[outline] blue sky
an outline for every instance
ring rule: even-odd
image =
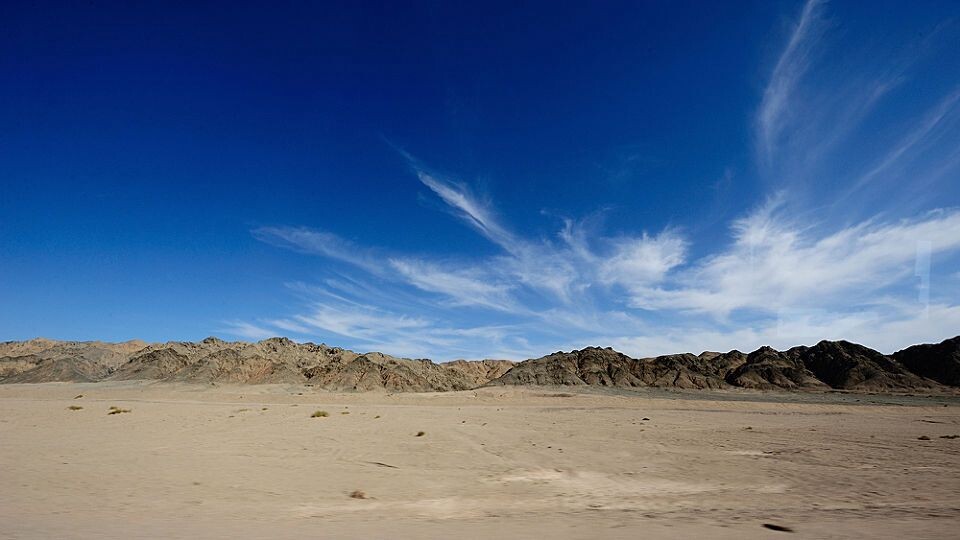
[[[632,355],[808,344],[824,339],[851,339],[885,351],[960,334],[960,7],[954,2],[613,2],[559,6],[554,3],[298,3],[216,5],[11,3],[0,5],[0,183],[0,339],[52,338],[113,340],[258,339],[272,335],[438,360],[490,357],[522,358],[589,345],[613,346]]]

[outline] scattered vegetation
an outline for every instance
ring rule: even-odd
[[[118,414],[127,413],[131,412],[131,409],[125,409],[114,406],[111,406],[108,411],[108,415],[113,415]]]
[[[356,499],[367,499],[368,497],[366,493],[364,491],[360,490],[355,490],[349,494],[350,497]]]
[[[939,437],[942,439],[955,439],[960,438],[960,435],[943,435]]]
[[[421,437],[425,435],[425,432],[423,431],[419,431],[416,435],[416,437]]]
[[[378,415],[377,415],[373,418],[376,419],[378,419],[382,416]]]
[[[82,410],[83,408],[82,406],[72,405],[68,407],[68,410],[75,411]]]
[[[927,441],[931,440],[930,439],[930,437],[925,435],[918,437],[918,440]]]
[[[320,410],[316,410],[311,416],[311,418],[317,418],[328,417],[329,415],[327,411]]]
[[[340,415],[346,415],[351,413],[348,411],[341,411]]]
[[[261,411],[267,411],[268,409],[267,407],[263,407],[262,406]]]

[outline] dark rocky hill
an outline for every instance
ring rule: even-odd
[[[777,351],[770,347],[762,347],[748,355],[744,363],[725,374],[724,380],[734,386],[753,389],[770,390],[780,389],[791,390],[824,390],[830,387],[808,370],[800,358]]]
[[[806,368],[812,372],[818,379],[835,389],[870,391],[905,391],[931,388],[937,386],[935,382],[910,372],[895,359],[863,346],[844,341],[831,342],[822,341],[812,348],[798,347],[786,351],[786,355],[798,357]]]
[[[519,363],[502,376],[487,383],[491,385],[588,385],[623,387],[662,387],[695,389],[735,387],[762,390],[813,391],[843,390],[869,392],[927,392],[947,390],[941,385],[960,386],[960,337],[937,345],[919,346],[888,356],[863,346],[843,341],[823,341],[812,347],[796,347],[782,352],[766,346],[747,354],[735,350],[727,353],[705,352],[696,356],[689,353],[634,359],[610,349],[593,348],[557,353]],[[912,366],[923,366],[911,373]]]
[[[909,347],[894,354],[893,358],[912,372],[949,386],[960,386],[960,336],[943,341],[938,344],[925,344]]]

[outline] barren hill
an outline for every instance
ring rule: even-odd
[[[893,358],[900,362],[904,367],[919,375],[929,378],[943,384],[953,386],[960,386],[960,336],[943,341],[938,344],[925,344],[909,347],[894,354]]]
[[[741,351],[686,353],[636,359],[608,348],[590,347],[515,363],[506,360],[454,361],[438,365],[430,360],[399,358],[376,352],[360,353],[323,344],[297,343],[286,338],[271,338],[256,342],[229,342],[211,337],[199,342],[173,342],[149,344],[136,341],[118,343],[57,341],[40,338],[28,341],[0,343],[0,383],[83,382],[106,380],[153,380],[210,383],[260,384],[265,383],[308,384],[335,391],[450,391],[471,389],[486,385],[574,385],[620,387],[660,387],[690,389],[718,389],[735,387],[762,390],[814,391],[843,390],[877,392],[943,391],[948,386],[960,386],[960,336],[935,345],[917,345],[889,356],[847,341],[823,341],[812,347],[799,346],[781,352],[766,346],[745,355]]]
[[[215,338],[208,338],[200,342],[170,342],[159,344],[136,342],[109,344],[97,342],[64,342],[42,339],[0,344],[0,382],[9,383],[35,382],[85,382],[103,380],[156,380],[189,382],[262,383],[306,383],[333,390],[446,391],[473,388],[510,368],[499,361],[461,362],[450,365],[437,365],[430,361],[396,358],[379,353],[360,354],[344,349],[309,343],[299,344],[285,338],[271,338],[256,343],[228,342]]]
[[[943,390],[942,384],[960,387],[960,355],[958,351],[959,337],[939,345],[913,347],[889,357],[863,346],[843,341],[833,342],[823,341],[813,347],[795,347],[786,351],[778,351],[770,347],[764,347],[745,355],[737,350],[726,353],[704,352],[697,356],[689,353],[634,359],[610,349],[591,347],[566,353],[558,352],[541,358],[522,361],[501,377],[491,381],[489,385],[593,385],[619,387],[661,387],[697,389],[735,387],[763,390],[826,391],[831,389],[880,392],[930,391]],[[909,358],[910,366],[922,365],[930,378],[911,372],[899,357]]]
[[[442,391],[470,389],[478,385],[462,371],[445,368],[430,361],[397,358],[376,352],[361,354],[349,350],[310,343],[298,344],[286,338],[271,338],[255,343],[227,342],[214,338],[208,338],[199,343],[177,342],[149,346],[136,353],[108,377],[112,379],[151,379],[196,382],[265,383],[309,383],[329,390],[350,391],[387,390],[392,391]]]

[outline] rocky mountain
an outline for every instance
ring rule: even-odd
[[[912,372],[949,386],[960,386],[960,336],[944,341],[938,344],[925,344],[909,347],[894,354],[893,358]]]
[[[724,380],[731,385],[739,387],[764,390],[774,390],[778,389],[793,390],[824,390],[829,389],[828,385],[818,379],[811,371],[807,369],[802,360],[791,354],[785,354],[766,346],[748,354],[743,364],[725,374]]]
[[[488,385],[593,385],[619,387],[654,387],[706,389],[735,387],[762,390],[815,391],[843,390],[875,392],[939,391],[943,389],[942,385],[957,386],[959,337],[927,349],[916,349],[914,354],[922,358],[929,377],[909,371],[907,364],[898,360],[906,351],[887,356],[866,347],[844,341],[823,341],[812,347],[795,347],[786,351],[778,351],[770,347],[763,347],[746,355],[736,350],[727,353],[705,352],[697,356],[689,353],[637,359],[633,359],[611,349],[591,348],[566,353],[559,352],[540,358],[521,362]],[[920,362],[911,358],[912,366]]]
[[[723,378],[723,373],[732,366],[742,364],[742,354],[736,351],[723,354],[716,353],[667,355],[654,358],[633,359],[610,348],[589,347],[571,352],[557,352],[541,358],[520,362],[502,376],[490,382],[491,385],[588,385],[618,387],[669,387],[699,389],[722,388],[727,386]]]
[[[512,368],[516,363],[508,360],[488,360],[475,361],[457,360],[440,364],[445,369],[457,373],[475,387],[481,386],[492,380],[500,377]]]
[[[285,338],[271,338],[255,343],[225,342],[216,338],[208,338],[199,343],[175,342],[149,346],[139,351],[106,378],[114,380],[146,379],[191,382],[257,383],[303,383],[338,391],[444,391],[469,389],[479,386],[465,368],[453,369],[429,361],[398,358],[376,352],[361,354],[340,348],[310,343],[299,344]],[[478,367],[476,371],[487,372],[487,367]]]
[[[179,382],[256,384],[269,383],[306,384],[337,391],[450,391],[471,389],[486,385],[567,385],[701,389],[743,388],[765,390],[814,391],[843,390],[870,392],[940,391],[960,385],[960,336],[934,345],[917,345],[889,356],[847,341],[823,341],[812,347],[798,346],[782,352],[766,346],[745,355],[741,351],[690,353],[635,359],[608,348],[590,347],[515,363],[506,360],[458,361],[435,365],[431,360],[399,358],[375,352],[363,354],[323,344],[297,343],[285,338],[272,338],[253,343],[208,338],[200,342],[172,342],[152,344],[135,341],[120,343],[54,341],[40,338],[28,341],[0,343],[0,383],[87,382],[106,380],[154,380]]]
[[[26,341],[11,341],[0,343],[0,382],[12,383],[19,382],[86,382],[99,380],[108,375],[110,371],[126,361],[130,354],[147,346],[143,341],[131,341],[120,343],[108,343],[96,341],[58,341],[40,338]]]
[[[154,380],[201,383],[239,383],[243,384],[286,383],[310,384],[327,389],[342,391],[449,391],[475,388],[506,372],[514,363],[505,361],[456,362],[438,365],[428,360],[397,358],[377,352],[361,354],[349,350],[310,343],[299,344],[285,338],[271,338],[256,343],[228,342],[212,337],[199,342],[170,342],[159,344],[136,342],[109,344],[98,342],[63,342],[41,339],[19,342],[0,343],[0,383],[87,382],[105,380]]]
[[[937,386],[936,382],[910,372],[896,359],[860,345],[844,341],[822,341],[812,348],[798,347],[786,351],[785,355],[797,357],[815,377],[832,388],[837,389],[868,391],[904,391],[933,388]]]

